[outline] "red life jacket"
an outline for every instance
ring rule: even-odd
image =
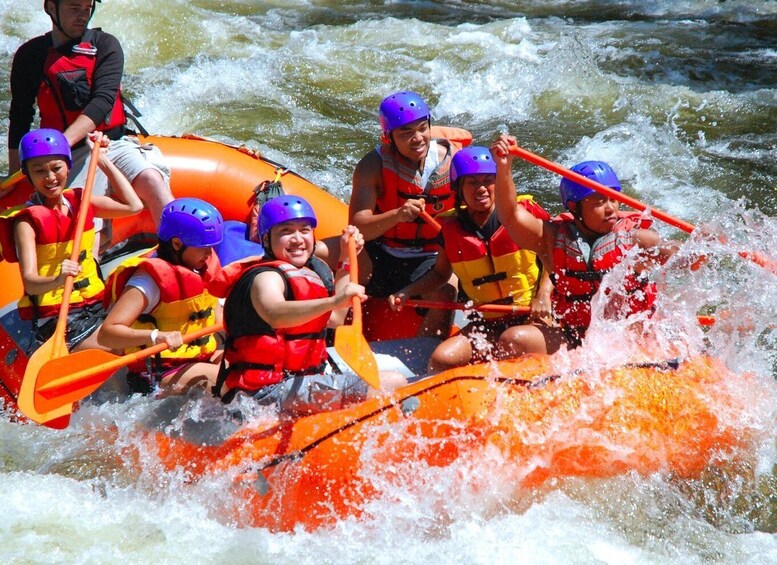
[[[229,389],[256,391],[265,386],[279,382],[288,375],[314,374],[322,371],[327,358],[325,332],[330,314],[326,313],[298,326],[280,329],[274,329],[259,317],[250,301],[250,293],[240,293],[234,300],[249,302],[235,304],[230,299],[236,286],[250,286],[261,270],[270,269],[279,272],[287,284],[287,300],[308,300],[331,296],[334,291],[332,284],[328,285],[316,271],[320,268],[329,268],[321,261],[314,258],[316,270],[306,267],[298,268],[284,261],[272,261],[253,259],[233,264],[222,270],[211,288],[217,295],[228,294],[224,312],[224,320],[227,336],[225,355],[226,367],[216,388],[220,389],[224,381]]]
[[[454,203],[454,194],[451,189],[449,173],[452,156],[457,150],[456,146],[444,139],[435,140],[447,147],[448,152],[423,186],[421,173],[389,143],[384,143],[376,149],[382,159],[382,175],[383,191],[377,200],[375,213],[380,214],[400,207],[407,199],[425,198],[425,211],[432,216],[451,209]],[[422,247],[427,251],[435,250],[437,231],[420,217],[413,222],[401,222],[384,233],[380,239],[385,244],[394,247]]]
[[[651,222],[640,221],[640,213],[620,213],[621,217],[611,232],[600,237],[593,243],[589,263],[578,245],[577,229],[572,222],[571,216],[564,214],[555,237],[553,253],[554,269],[552,277],[555,286],[552,295],[554,314],[557,320],[565,327],[579,330],[582,334],[591,322],[591,300],[599,288],[603,276],[621,261],[626,252],[635,245],[631,237],[631,231],[635,229],[644,229],[650,226]],[[630,273],[624,282],[624,289],[628,296],[627,309],[629,314],[653,309],[656,295],[655,284]]]
[[[181,265],[174,265],[165,260],[155,257],[140,257],[132,258],[117,268],[108,280],[109,293],[115,300],[120,296],[132,275],[139,270],[148,273],[160,289],[160,301],[150,313],[141,315],[132,325],[133,328],[156,329],[163,331],[179,331],[183,334],[190,333],[215,323],[218,300],[207,291],[206,282],[215,276],[220,268],[218,257],[214,254],[209,258],[205,272],[201,274]],[[160,353],[156,361],[156,368],[161,369],[177,366],[184,362],[201,361],[209,360],[217,345],[215,337],[211,335],[190,342],[173,351],[167,349]],[[130,370],[141,371],[145,368],[145,361],[130,366]],[[143,349],[142,347],[126,348],[125,353],[129,353]]]
[[[44,64],[43,79],[39,87],[37,97],[41,128],[51,128],[63,131],[72,124],[91,100],[93,85],[93,76],[97,59],[97,49],[91,41],[94,30],[87,30],[79,44],[75,45],[70,53],[64,54],[54,48],[50,48]],[[127,120],[119,89],[113,107],[103,123],[96,124],[98,130],[104,131],[125,125]]]

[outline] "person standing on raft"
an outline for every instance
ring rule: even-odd
[[[0,244],[4,260],[19,262],[25,294],[18,302],[18,311],[22,320],[32,320],[36,349],[54,334],[67,276],[75,276],[67,320],[65,340],[69,351],[99,348],[95,331],[106,317],[102,302],[105,287],[93,252],[95,237],[94,217],[116,218],[138,214],[144,205],[127,180],[107,156],[110,141],[98,133],[89,136],[88,144],[99,143],[101,147],[98,165],[114,185],[121,201],[105,196],[92,194],[80,243],[81,253],[77,262],[70,261],[80,205],[84,194],[83,188],[65,189],[72,156],[69,144],[63,133],[53,129],[40,129],[27,133],[21,140],[18,151],[22,169],[35,189],[35,193],[25,205],[5,211],[0,226]]]
[[[258,219],[258,229],[265,251],[264,258],[249,258],[225,267],[209,286],[212,293],[225,298],[224,317],[226,336],[224,360],[214,392],[230,403],[238,393],[253,396],[260,404],[276,406],[281,413],[298,415],[338,409],[348,404],[364,400],[371,392],[367,384],[352,372],[338,373],[328,362],[325,338],[327,326],[333,310],[347,308],[355,298],[366,300],[364,286],[349,281],[348,240],[353,237],[359,250],[363,247],[363,238],[356,227],[348,226],[341,237],[340,260],[334,273],[322,260],[314,256],[316,215],[308,202],[298,196],[286,195],[272,199],[262,206]],[[404,383],[404,378],[396,374],[381,373],[382,388],[389,391]]]
[[[158,245],[150,255],[131,258],[118,267],[108,280],[109,295],[105,302],[115,301],[98,335],[100,345],[128,353],[163,342],[170,347],[153,357],[129,367],[128,381],[133,392],[149,393],[159,386],[159,397],[184,393],[197,386],[214,386],[218,373],[216,337],[211,334],[183,345],[181,336],[215,324],[220,317],[219,300],[209,293],[205,285],[220,269],[220,263],[212,248],[223,239],[223,219],[218,210],[210,204],[197,198],[179,198],[163,207],[158,230]]]
[[[496,342],[502,333],[512,326],[549,317],[551,285],[547,271],[543,269],[534,252],[521,249],[512,239],[497,217],[494,200],[496,165],[487,147],[470,146],[454,154],[450,175],[456,196],[454,209],[436,217],[441,225],[439,249],[434,267],[422,277],[389,297],[392,308],[400,309],[411,296],[424,294],[445,283],[455,274],[465,295],[459,299],[471,300],[475,306],[487,304],[507,304],[518,307],[531,307],[531,314],[473,313],[470,321],[458,335],[448,338],[436,348],[429,361],[429,374],[478,361],[485,361],[491,351],[484,347],[477,348],[473,345],[474,333],[481,333],[489,343]],[[537,218],[549,220],[551,216],[528,195],[521,195],[517,203]]]
[[[568,212],[552,222],[539,219],[517,204],[510,147],[516,145],[515,138],[502,133],[490,147],[496,166],[496,208],[500,221],[515,241],[525,248],[536,252],[550,272],[554,287],[552,294],[553,314],[559,326],[532,324],[513,327],[502,334],[499,345],[507,354],[516,356],[528,353],[554,353],[563,346],[574,348],[581,344],[591,320],[591,301],[599,289],[603,276],[620,262],[631,249],[639,248],[638,260],[624,282],[625,300],[620,313],[628,315],[641,311],[650,311],[654,308],[655,286],[647,277],[649,268],[664,263],[678,248],[680,243],[664,240],[644,222],[639,213],[619,212],[619,202],[567,179],[561,181],[559,190],[562,203]],[[571,170],[617,191],[621,190],[620,182],[612,168],[606,163],[599,161],[587,161],[575,165]]]
[[[380,105],[379,116],[383,134],[381,144],[364,156],[357,165],[352,179],[352,192],[349,207],[349,221],[365,235],[367,254],[360,261],[361,282],[367,281],[367,292],[371,297],[385,298],[424,275],[435,264],[437,230],[422,219],[421,213],[425,211],[432,217],[453,207],[454,196],[450,186],[449,170],[452,156],[461,146],[446,139],[432,137],[430,110],[420,95],[413,92],[397,92],[385,98]],[[452,315],[443,310],[429,310],[419,330],[419,336],[447,337]],[[452,301],[456,296],[455,280],[450,280],[421,297],[430,300]]]

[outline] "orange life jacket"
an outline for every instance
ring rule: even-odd
[[[14,225],[22,219],[30,222],[35,233],[38,274],[45,277],[58,276],[61,271],[61,264],[65,259],[69,259],[72,252],[77,220],[77,215],[83,195],[83,188],[63,190],[62,196],[67,202],[72,213],[66,214],[39,204],[20,206],[4,212],[3,217],[0,221],[0,236],[4,259],[10,262],[18,262],[13,235]],[[82,270],[75,276],[70,301],[71,309],[102,301],[104,287],[93,252],[95,238],[94,225],[94,205],[87,206],[87,215],[81,240],[78,261]],[[63,298],[64,285],[39,295],[24,295],[18,302],[19,317],[28,321],[57,315]]]
[[[217,257],[214,253],[209,259],[205,271],[201,274],[181,265],[174,265],[163,259],[148,256],[132,258],[120,265],[108,279],[109,294],[113,300],[118,299],[132,275],[139,271],[149,274],[160,289],[160,301],[151,312],[142,315],[132,324],[132,328],[155,329],[162,331],[179,331],[183,334],[191,333],[215,323],[218,299],[210,294],[206,287],[206,282],[215,276],[221,267]],[[157,369],[178,366],[184,362],[208,361],[217,347],[217,341],[213,335],[208,335],[183,345],[174,351],[167,349],[158,354],[155,362]],[[145,361],[130,366],[130,370],[144,370]],[[145,347],[131,347],[124,352],[129,354]]]
[[[422,174],[400,154],[391,143],[382,143],[376,150],[381,157],[383,193],[377,198],[375,213],[380,214],[400,207],[407,199],[425,198],[425,211],[432,216],[436,215],[452,208],[454,203],[454,194],[451,189],[449,174],[452,156],[461,148],[471,143],[471,136],[467,140],[468,131],[457,128],[433,127],[432,134],[442,136],[434,139],[447,148],[446,155],[425,183],[422,183]],[[385,232],[380,239],[385,244],[394,247],[420,247],[430,251],[435,249],[437,231],[420,217],[413,222],[402,222]],[[450,135],[452,139],[442,137]]]

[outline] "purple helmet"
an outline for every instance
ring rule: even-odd
[[[379,110],[379,119],[384,135],[388,136],[391,131],[397,128],[423,118],[430,119],[430,111],[427,105],[419,94],[408,91],[402,92],[397,92],[385,98],[381,103]]]
[[[185,246],[202,248],[217,245],[222,241],[224,228],[221,214],[214,206],[202,200],[195,198],[179,198],[168,203],[162,210],[158,232],[159,240],[168,241],[175,237],[179,238]]]
[[[72,161],[71,150],[68,142],[64,135],[58,130],[45,128],[31,131],[24,135],[21,140],[19,146],[19,158],[23,169],[27,160],[38,157],[47,156],[59,156],[64,157],[70,167]]]
[[[607,163],[600,161],[585,161],[573,166],[570,170],[601,184],[620,192],[621,188],[620,182],[615,172]],[[596,192],[594,190],[572,181],[565,178],[561,180],[559,191],[562,203],[565,208],[569,209],[568,202],[571,201],[576,203]]]
[[[451,183],[455,182],[458,178],[466,175],[489,174],[496,174],[496,165],[488,148],[480,146],[471,146],[460,150],[453,157],[450,170],[450,179]]]
[[[260,239],[263,240],[273,227],[282,223],[293,220],[308,220],[314,229],[317,225],[317,219],[314,211],[309,203],[301,197],[294,195],[282,195],[274,198],[265,203],[262,207],[258,219],[258,230]]]

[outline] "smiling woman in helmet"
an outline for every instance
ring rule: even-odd
[[[528,353],[553,353],[563,346],[576,347],[581,344],[591,320],[591,302],[605,274],[621,261],[630,249],[638,248],[638,259],[623,282],[624,302],[610,309],[622,317],[641,311],[653,311],[656,287],[646,277],[648,269],[667,260],[678,249],[679,243],[662,240],[656,232],[646,227],[638,213],[624,213],[619,210],[619,203],[584,186],[566,179],[562,180],[559,189],[562,204],[568,211],[556,221],[550,222],[536,218],[516,204],[516,188],[512,176],[510,146],[516,144],[516,139],[503,133],[490,147],[496,164],[496,206],[500,221],[518,244],[537,253],[550,271],[555,286],[552,295],[553,314],[559,325],[555,328],[538,324],[517,326],[509,329],[499,338],[502,349],[513,355]],[[602,161],[586,161],[573,166],[571,170],[617,191],[621,190],[620,181],[611,167]]]
[[[128,260],[115,270],[107,282],[110,293],[106,300],[116,299],[98,335],[100,344],[127,353],[162,342],[170,347],[149,361],[130,366],[129,383],[134,392],[150,392],[157,384],[162,390],[159,396],[173,393],[182,393],[195,386],[212,386],[216,380],[219,365],[212,363],[218,345],[213,334],[183,345],[181,336],[215,323],[219,315],[218,300],[207,291],[205,284],[221,268],[212,248],[223,239],[223,220],[217,209],[207,202],[194,198],[179,198],[163,207],[158,231],[159,245],[152,254]]]
[[[364,240],[356,227],[348,226],[340,239],[340,260],[335,273],[321,260],[314,256],[316,216],[310,204],[299,196],[285,195],[270,200],[262,207],[258,219],[258,232],[265,250],[265,256],[234,263],[224,269],[210,287],[215,294],[225,298],[224,317],[227,339],[225,347],[225,364],[215,391],[228,403],[239,393],[253,396],[260,404],[276,406],[280,411],[290,413],[309,413],[340,408],[345,404],[364,400],[369,392],[366,383],[355,374],[334,372],[328,362],[325,335],[332,311],[349,307],[354,298],[365,299],[364,286],[349,281],[347,240],[353,236],[360,251]],[[387,383],[387,389],[402,383]]]

